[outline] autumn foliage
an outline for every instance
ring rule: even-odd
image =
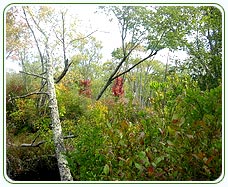
[[[91,92],[92,94],[91,89],[91,80],[80,80],[79,84],[80,88],[79,93],[81,95],[83,95],[89,98],[91,98]]]
[[[114,84],[112,88],[112,92],[114,96],[121,97],[124,95],[124,91],[123,86],[124,81],[122,77],[117,77],[115,80]]]

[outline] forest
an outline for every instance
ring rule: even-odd
[[[5,22],[5,64],[18,64],[18,69],[5,69],[5,136],[5,161],[4,165],[7,177],[13,181],[201,181],[214,181],[222,177],[223,169],[223,63],[223,13],[217,6],[194,6],[116,5],[95,6],[94,16],[98,15],[109,23],[118,28],[116,43],[118,47],[113,44],[114,35],[109,35],[109,39],[105,37],[105,33],[98,28],[90,27],[88,22],[78,18],[77,10],[84,7],[75,4],[62,6],[46,5],[12,5],[5,10],[4,18]],[[155,58],[165,49],[169,52],[165,54],[168,60],[162,61]],[[109,44],[112,49],[109,58],[105,58],[104,52],[106,46],[104,42]],[[97,32],[103,33],[105,41],[101,41],[97,36]],[[183,52],[187,55],[184,60],[179,53]]]

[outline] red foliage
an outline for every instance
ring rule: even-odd
[[[91,93],[92,95],[91,89],[90,85],[91,87],[91,80],[80,80],[79,84],[80,88],[79,93],[81,95],[83,95],[87,97],[91,98]]]
[[[153,166],[149,166],[147,169],[148,175],[151,176],[153,175],[154,171],[154,167]]]
[[[114,95],[115,96],[120,97],[124,95],[124,91],[123,86],[124,81],[122,77],[117,77],[115,80],[114,84],[112,88],[112,92]]]

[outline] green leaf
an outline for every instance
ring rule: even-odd
[[[174,146],[174,143],[169,140],[167,140],[167,144],[170,146]]]
[[[156,158],[154,163],[152,163],[152,165],[157,166],[157,164],[159,164],[163,159],[164,161],[164,157],[162,156],[160,157],[158,157]]]
[[[135,167],[141,171],[143,170],[143,166],[135,162]]]
[[[108,175],[110,171],[109,166],[110,165],[106,164],[103,169],[103,173],[106,175]]]

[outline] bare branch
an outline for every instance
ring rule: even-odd
[[[44,58],[43,60],[43,56],[40,49],[39,44],[34,31],[31,26],[28,20],[27,15],[25,10],[26,9],[22,7],[24,15],[25,15],[25,20],[32,34],[36,44],[37,50],[38,50],[41,62],[43,65]]]
[[[59,37],[54,29],[53,30],[53,31],[57,39],[62,43],[63,43],[62,39],[60,38]]]
[[[8,59],[13,52],[13,50],[9,51],[11,52],[8,52],[7,56],[6,54],[6,59]]]
[[[31,144],[27,144],[25,143],[21,144],[21,147],[38,147],[43,144],[47,142],[47,141],[44,140],[40,141],[36,144],[34,144],[34,141],[37,139],[33,140]],[[68,139],[78,137],[75,135],[67,135],[69,136],[64,136],[63,139]]]
[[[64,62],[65,66],[64,65],[64,69],[58,78],[54,78],[56,84],[60,82],[61,80],[66,74],[73,61],[72,62],[68,64],[68,60],[67,58]]]
[[[135,64],[131,67],[125,71],[117,75],[112,78],[112,81],[118,77],[119,77],[129,72],[134,68],[140,64],[141,63],[150,58],[151,58],[151,57],[156,55],[158,51],[156,51],[153,53],[154,52],[151,53],[146,57]]]
[[[32,73],[25,72],[23,71],[18,71],[21,73],[33,76],[43,79],[47,80],[46,79],[46,78],[40,75]]]
[[[62,45],[63,49],[63,57],[65,64],[65,68],[66,66],[67,65],[69,64],[67,63],[66,65],[66,59],[67,61],[68,62],[68,60],[66,58],[66,53],[65,38],[65,19],[63,11],[61,14],[62,22],[62,43],[63,47]]]
[[[114,80],[113,78],[116,74],[122,65],[130,55],[135,48],[139,45],[139,43],[134,46],[132,48],[127,54],[128,55],[125,55],[116,68],[110,76],[104,87],[103,87],[101,91],[97,97],[96,100],[99,100],[107,88],[112,82]]]
[[[158,48],[155,52],[153,49],[150,54],[146,57],[141,60],[135,64],[127,70],[117,75],[112,77],[111,81],[112,81],[118,77],[119,77],[127,73],[128,72],[129,72],[134,68],[146,60],[152,57],[153,56],[155,56],[159,50]],[[159,43],[165,34],[167,32],[165,31],[164,30],[160,37],[157,43],[156,44],[155,48],[157,48],[157,47],[159,44]],[[137,45],[133,47],[135,48],[132,48],[132,50],[136,48],[137,46]]]
[[[64,136],[63,139],[68,139],[78,137],[75,135],[67,135],[69,136]]]
[[[33,143],[29,144],[21,144],[21,147],[38,147],[46,142],[47,141],[41,141],[36,144]]]
[[[80,40],[82,40],[89,37],[90,36],[94,33],[98,31],[99,30],[96,30],[83,37],[74,39],[70,41],[68,45],[66,46],[66,50],[67,49],[69,45],[75,41]]]
[[[48,93],[46,92],[32,92],[24,95],[18,96],[16,96],[11,99],[23,98],[33,95],[37,95],[44,94],[48,95]]]

